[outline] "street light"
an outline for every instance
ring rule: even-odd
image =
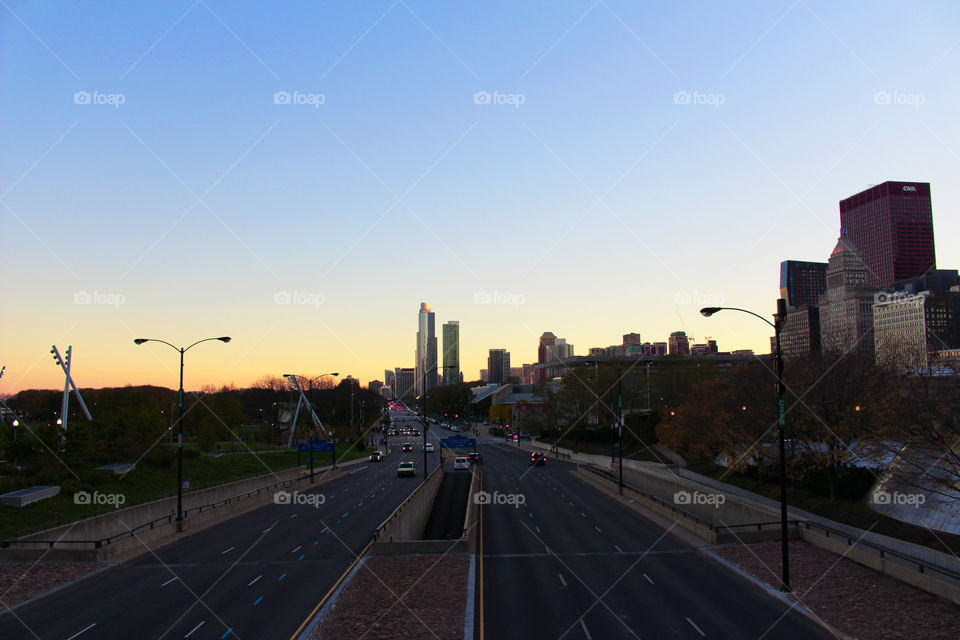
[[[226,336],[202,339],[186,347],[178,347],[166,341],[158,339],[139,338],[134,340],[135,345],[141,345],[147,342],[159,342],[169,346],[180,353],[180,372],[178,398],[179,412],[178,427],[177,496],[177,531],[183,531],[183,511],[182,507],[183,489],[182,470],[183,448],[183,421],[184,417],[183,390],[184,352],[203,342],[216,340],[226,343],[230,342],[231,338]]]
[[[313,438],[313,416],[311,416],[311,424],[308,441],[310,452],[310,483],[314,484],[314,463]],[[304,376],[299,376],[307,379],[311,381],[311,396],[313,389],[313,382],[318,379],[328,376],[337,377],[340,373],[334,372],[335,373],[324,374],[311,378]],[[283,374],[283,377],[291,380],[296,388],[302,392],[302,390],[297,382],[297,374]],[[331,468],[335,467],[336,457],[335,449],[336,439],[334,431],[333,445],[335,450],[332,453],[332,463]],[[308,407],[312,414],[314,414],[312,404],[308,401]],[[291,438],[296,426],[295,424],[291,424]],[[299,464],[299,452],[298,454],[298,466]]]
[[[785,388],[783,380],[783,357],[781,345],[781,331],[786,319],[786,300],[780,297],[777,301],[777,312],[772,323],[762,316],[748,310],[729,307],[706,307],[699,311],[705,317],[709,317],[721,310],[730,310],[743,312],[758,318],[775,328],[777,383],[777,408],[779,439],[779,460],[781,525],[782,591],[791,592],[789,573],[788,519],[786,492],[785,438],[785,404],[784,400]]]
[[[617,410],[618,446],[619,451],[618,480],[618,486],[619,494],[623,496],[623,489],[624,485],[623,476],[623,457],[622,410],[622,367],[618,365],[614,368],[617,374],[617,400],[618,406]],[[599,363],[593,362],[595,368]],[[597,370],[598,381],[599,379],[599,371]]]

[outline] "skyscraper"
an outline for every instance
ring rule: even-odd
[[[827,263],[792,260],[781,261],[780,278],[780,297],[785,299],[789,307],[805,305],[818,305],[820,296],[826,289],[826,277]]]
[[[841,225],[850,240],[860,253],[867,270],[867,285],[886,288],[894,282],[925,274],[936,266],[930,188],[930,183],[887,181],[840,201]]]
[[[551,332],[545,332],[540,337],[538,349],[538,364],[546,364],[548,361],[548,347],[554,345],[557,337]],[[538,369],[538,381],[543,382],[549,379],[548,375],[548,371],[545,367]]]
[[[459,321],[450,321],[442,325],[443,351],[443,355],[442,359],[443,365],[443,380],[445,385],[460,384],[459,337]]]
[[[684,331],[675,331],[668,337],[669,351],[669,355],[690,355],[690,346],[688,337]]]
[[[510,376],[510,353],[504,349],[490,349],[488,357],[488,382],[492,383],[503,384],[508,383]]]
[[[865,354],[874,353],[874,340],[866,338],[873,328],[873,305],[877,288],[866,286],[868,270],[859,252],[846,234],[842,233],[830,257],[827,270],[827,291],[820,297],[819,314],[822,350],[829,352],[842,353],[855,350]]]
[[[435,332],[435,315],[431,310],[429,304],[421,303],[418,319],[418,326],[416,350],[416,393],[421,396],[427,391],[435,387],[437,380],[437,340]]]

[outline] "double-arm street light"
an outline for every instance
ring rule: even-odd
[[[310,483],[314,484],[314,465],[313,422],[316,415],[313,409],[312,402],[307,397],[308,409],[310,413],[311,426],[309,431],[308,444],[310,451]],[[312,396],[314,382],[317,380],[327,376],[337,377],[339,373],[336,372],[325,374],[311,378],[306,376],[298,376],[311,381],[310,391]],[[302,393],[302,389],[299,384],[297,374],[283,374],[283,377],[291,381],[294,387]],[[334,431],[333,441],[334,448],[331,468],[335,467],[336,457],[335,449],[336,435]],[[291,437],[296,427],[296,424],[290,424]],[[298,465],[299,463],[299,453],[298,455]]]
[[[721,310],[730,310],[743,312],[758,318],[775,329],[777,388],[777,414],[779,438],[779,465],[780,487],[782,583],[781,590],[790,593],[788,530],[788,517],[786,493],[785,436],[785,403],[784,399],[785,387],[783,380],[783,358],[781,344],[781,331],[786,319],[786,300],[781,298],[777,300],[777,311],[772,322],[760,315],[745,309],[726,307],[707,307],[700,310],[702,316],[709,317]]]
[[[427,403],[429,388],[430,388],[429,381],[431,373],[443,369],[448,369],[457,368],[457,365],[440,365],[431,368],[425,372],[424,377],[423,403],[424,424],[423,441],[424,471],[424,478],[426,479],[428,475],[427,436],[429,429],[429,419],[427,411]]]
[[[177,480],[177,509],[176,526],[178,531],[182,531],[183,511],[182,507],[183,489],[182,467],[183,451],[183,433],[184,405],[183,400],[184,392],[183,387],[184,353],[193,347],[203,342],[216,340],[226,343],[230,342],[231,338],[227,336],[202,339],[186,347],[178,347],[166,341],[158,339],[140,338],[133,340],[137,346],[147,342],[160,342],[179,352],[180,356],[180,369],[178,399],[179,410]]]

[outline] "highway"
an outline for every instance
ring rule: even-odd
[[[383,462],[366,462],[345,468],[346,475],[306,492],[323,496],[323,504],[271,504],[207,529],[156,551],[152,551],[0,616],[0,638],[32,638],[70,640],[157,638],[287,640],[369,541],[376,528],[422,481],[422,439],[414,442],[414,452],[401,454],[399,444],[407,438],[391,438],[392,452]],[[418,478],[395,478],[400,459],[413,459],[417,466]],[[439,463],[439,453],[432,453],[430,465]],[[394,425],[404,419],[394,414]]]
[[[578,480],[570,473],[576,466],[549,459],[544,467],[529,466],[529,453],[507,444],[481,444],[484,457],[484,490],[493,496],[483,510],[483,557],[485,638],[560,638],[573,639],[612,638],[762,638],[793,639],[830,638],[821,629],[749,583],[623,505]],[[511,505],[504,496],[498,505],[493,493],[514,497]]]

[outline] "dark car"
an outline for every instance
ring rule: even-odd
[[[482,458],[481,454],[477,452],[474,452],[467,455],[468,460],[469,460],[471,465],[476,465],[482,463]]]
[[[411,443],[404,443],[402,446],[402,451],[404,452],[408,452],[413,450],[413,447]]]
[[[544,453],[538,452],[533,452],[530,457],[530,465],[539,466],[545,466],[546,457]]]
[[[397,473],[397,477],[416,477],[416,469],[414,463],[411,461],[403,461],[399,463]]]
[[[383,455],[381,451],[375,451],[370,454],[369,459],[370,461],[374,461],[378,462],[382,461]]]

